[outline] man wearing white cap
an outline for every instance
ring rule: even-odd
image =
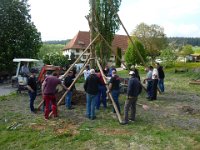
[[[125,102],[124,111],[124,121],[120,124],[124,124],[123,125],[128,123],[128,120],[135,121],[136,109],[136,104],[138,97],[138,96],[141,92],[142,88],[140,81],[135,76],[135,72],[133,71],[131,71],[129,72],[130,78],[128,82],[127,97],[127,98]],[[131,111],[131,115],[129,120],[128,116],[129,108]]]
[[[90,75],[88,76],[84,85],[84,88],[86,92],[86,101],[87,99],[86,108],[86,117],[92,120],[96,118],[95,111],[96,102],[98,97],[98,87],[100,83],[100,81],[96,74],[95,75],[95,70],[93,69],[90,70]]]

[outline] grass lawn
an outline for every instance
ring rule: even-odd
[[[146,150],[184,150],[200,150],[200,144],[200,85],[196,85],[188,84],[191,79],[198,77],[198,73],[189,72],[176,74],[171,70],[166,72],[165,86],[166,90],[164,94],[158,95],[158,100],[154,101],[147,101],[145,92],[143,91],[139,98],[140,103],[149,105],[150,109],[145,112],[139,105],[137,108],[136,122],[124,126],[120,125],[115,114],[112,113],[112,106],[110,102],[108,102],[108,109],[105,110],[101,108],[97,113],[97,120],[90,120],[85,117],[85,105],[75,105],[75,109],[67,111],[63,105],[59,107],[59,117],[44,121],[43,112],[41,111],[36,114],[31,114],[29,110],[29,102],[27,94],[12,94],[8,96],[0,97],[0,150],[7,150],[13,149],[18,150],[27,149],[50,150],[88,150],[92,149],[99,150],[109,149],[114,150],[139,150],[137,149]],[[125,96],[121,95],[120,100],[122,111],[124,104]],[[123,71],[118,73],[125,78],[128,71]],[[41,97],[37,97],[36,106],[41,101]],[[145,73],[141,72],[142,79],[144,79]]]

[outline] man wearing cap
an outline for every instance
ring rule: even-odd
[[[117,106],[119,112],[120,114],[120,106],[119,101],[120,87],[120,81],[119,76],[118,76],[116,71],[114,69],[112,72],[112,76],[109,83],[109,91],[107,92],[111,92],[113,98]],[[115,114],[115,111],[113,107],[113,111]]]
[[[98,97],[98,87],[100,83],[100,81],[96,74],[95,75],[95,70],[93,69],[90,70],[90,75],[88,76],[84,85],[84,89],[86,92],[86,117],[92,120],[96,118],[95,111],[96,102]]]
[[[136,78],[134,70],[129,72],[130,78],[128,82],[127,97],[127,98],[125,102],[124,111],[124,121],[120,124],[124,124],[123,125],[128,123],[128,120],[135,121],[136,109],[136,104],[138,97],[138,96],[141,92],[142,88],[141,84],[138,78]],[[130,119],[128,118],[128,114],[130,108],[131,114]]]
[[[28,79],[27,87],[30,100],[30,109],[32,113],[35,113],[34,104],[35,98],[36,100],[37,90],[37,81],[35,75],[36,71],[35,69],[31,69],[30,72],[31,74],[29,78]]]

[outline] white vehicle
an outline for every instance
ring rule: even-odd
[[[29,67],[30,67],[30,63],[31,64],[35,64],[36,65],[32,66],[31,67],[37,68],[35,69],[38,69],[38,64],[37,66],[36,63],[37,63],[41,62],[40,63],[42,62],[36,59],[22,58],[16,58],[12,60],[14,61],[12,62],[18,63],[17,66],[16,72],[15,76],[12,77],[12,84],[13,88],[15,86],[17,86],[19,92],[20,92],[25,89],[26,89],[27,82],[28,80],[27,76],[23,76],[20,72],[21,68],[23,63],[26,63],[28,68]]]

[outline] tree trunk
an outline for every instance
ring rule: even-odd
[[[95,35],[95,31],[93,25],[92,25],[94,21],[95,15],[95,0],[90,0],[91,10],[90,16],[91,20],[89,21],[91,21],[89,26],[90,28],[90,42],[94,39]],[[90,58],[95,58],[96,57],[95,52],[95,46],[93,43],[90,48],[90,54],[91,52]],[[90,68],[95,68],[95,59],[94,59],[90,61]]]

